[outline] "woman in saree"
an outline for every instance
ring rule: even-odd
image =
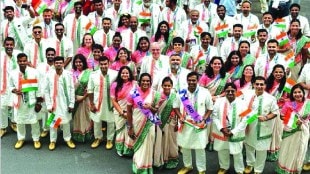
[[[111,46],[107,48],[104,52],[104,55],[109,58],[110,63],[113,63],[116,57],[117,53],[121,47],[122,39],[122,37],[120,33],[119,32],[115,32],[114,36],[112,38],[112,42]]]
[[[131,15],[127,13],[123,14],[120,16],[120,19],[118,25],[118,29],[117,27],[116,31],[121,33],[125,30],[129,29],[130,27],[130,21],[129,23],[131,16]]]
[[[73,70],[72,68],[73,74],[73,78],[75,86],[75,96],[76,100],[74,109],[73,114],[73,131],[72,138],[77,142],[86,142],[91,141],[93,137],[92,130],[92,124],[91,120],[89,116],[90,111],[88,105],[89,103],[87,95],[87,90],[86,92],[89,76],[91,72],[92,71],[88,69],[86,59],[82,54],[78,54],[74,56],[73,61]]]
[[[229,75],[225,70],[223,61],[221,57],[214,56],[211,60],[209,65],[207,67],[204,74],[202,76],[199,81],[199,85],[203,87],[208,89],[212,97],[213,103],[218,98],[223,95],[224,97],[223,91],[224,87],[227,82],[230,82]],[[207,125],[209,140],[209,142],[207,146],[207,150],[209,151],[213,151],[213,147],[214,139],[212,136],[212,123]]]
[[[113,106],[113,112],[115,120],[116,131],[116,135],[115,142],[117,154],[120,156],[131,156],[133,155],[132,142],[131,138],[128,137],[126,124],[127,118],[127,98],[132,88],[136,86],[136,82],[134,81],[134,77],[132,72],[128,66],[124,66],[120,68],[118,75],[115,82],[112,83],[110,90],[110,94]]]
[[[126,66],[128,66],[135,77],[137,76],[136,68],[135,65],[133,61],[131,61],[130,54],[129,50],[128,50],[124,47],[123,47],[118,50],[115,60],[110,67],[110,68],[114,70],[119,71],[121,67]]]
[[[283,105],[287,96],[285,92],[283,91],[286,81],[285,69],[283,65],[278,64],[274,66],[274,67],[271,74],[270,75],[267,79],[266,84],[266,88],[265,90],[270,94],[277,98],[278,105],[281,109]],[[267,160],[270,161],[276,161],[278,158],[278,152],[280,148],[283,126],[281,119],[277,116],[273,129],[272,139],[271,141],[270,148],[267,153]]]
[[[172,32],[170,32],[170,28],[168,23],[167,21],[163,21],[158,24],[157,30],[154,36],[152,36],[151,41],[151,43],[156,42],[158,42],[160,46],[161,50],[161,54],[166,54],[169,48],[172,41]]]
[[[133,52],[131,56],[132,61],[135,63],[137,70],[137,74],[139,74],[140,70],[140,68],[143,58],[149,55],[150,55],[149,48],[150,50],[150,42],[148,38],[144,36],[142,36],[141,38],[140,36],[137,46],[136,51]]]
[[[252,55],[250,53],[250,43],[248,41],[244,40],[239,43],[238,51],[240,52],[243,64],[242,65],[240,69],[241,69],[242,72],[243,70],[246,65],[254,65],[256,58]],[[241,74],[240,74],[235,78],[240,78],[241,76]]]
[[[234,82],[237,88],[237,92],[236,95],[239,96],[244,92],[242,91],[244,91],[248,90],[253,89],[253,85],[255,77],[254,66],[252,65],[246,65],[243,70],[241,78],[235,81]]]
[[[131,139],[134,140],[133,145],[134,154],[133,157],[133,163],[132,167],[133,173],[144,173],[149,174],[153,173],[153,167],[152,169],[153,161],[153,153],[155,137],[155,125],[159,125],[160,121],[157,115],[153,115],[158,111],[158,102],[160,98],[160,93],[158,93],[151,88],[151,75],[147,73],[141,73],[139,81],[139,86],[130,91],[127,101],[127,124],[128,134]]]
[[[84,34],[82,43],[80,48],[78,48],[77,53],[78,54],[82,54],[86,59],[90,59],[92,56],[92,48],[95,43],[93,37],[90,33],[85,33],[87,34]]]
[[[159,104],[158,114],[161,120],[161,125],[156,127],[156,137],[154,149],[154,160],[153,165],[157,167],[163,167],[168,169],[172,169],[177,167],[178,163],[178,156],[177,133],[177,120],[176,115],[173,109],[173,103],[176,98],[176,93],[172,92],[173,82],[170,77],[165,77],[162,81],[162,88],[163,90]]]
[[[237,77],[240,77],[242,73],[241,67],[243,63],[241,57],[241,55],[239,51],[231,51],[224,65],[225,68],[228,73],[229,73],[231,81],[234,81],[240,78]]]
[[[276,168],[276,173],[283,174],[281,173],[290,174],[297,174],[301,173],[304,159],[306,155],[309,137],[309,130],[310,108],[310,100],[305,98],[305,92],[303,88],[300,84],[297,84],[292,87],[290,95],[290,101],[285,102],[284,106],[281,110],[281,118],[283,121],[283,133],[280,151],[279,152],[278,164]]]
[[[305,64],[306,64],[309,57],[307,46],[310,42],[310,38],[309,38],[302,34],[302,32],[300,26],[300,21],[297,19],[293,19],[290,23],[289,29],[287,33],[287,36],[289,40],[289,44],[281,45],[280,46],[279,52],[281,52],[288,56],[292,53],[294,54],[294,62],[295,66],[291,67],[291,78],[295,80],[297,80],[301,70]]]

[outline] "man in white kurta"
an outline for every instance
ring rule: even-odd
[[[240,98],[236,98],[236,94],[237,88],[233,83],[227,83],[224,88],[226,96],[220,98],[216,100],[212,114],[213,122],[215,126],[213,126],[212,136],[214,137],[214,148],[218,153],[219,162],[220,168],[217,174],[225,174],[228,170],[230,166],[230,154],[234,155],[233,156],[234,162],[234,168],[237,174],[243,173],[244,169],[242,150],[243,148],[243,142],[245,138],[246,119],[242,119],[239,115],[244,109],[244,103]]]
[[[103,4],[102,0],[95,0],[92,2],[94,6],[94,11],[89,13],[88,16],[88,17],[92,23],[93,24],[98,28],[96,29],[102,29],[102,19],[103,19],[105,15],[104,14],[104,10],[105,6]]]
[[[217,5],[212,2],[209,1],[211,0],[203,0],[200,4],[194,7],[194,9],[198,10],[200,15],[199,18],[199,20],[205,23],[206,23],[209,27],[212,22],[213,19],[216,18],[217,14]]]
[[[19,50],[15,50],[14,48],[15,42],[13,38],[11,37],[7,37],[4,41],[3,45],[5,50],[1,50],[0,57],[1,55],[0,69],[1,67],[1,76],[0,95],[1,99],[0,106],[0,137],[1,137],[6,134],[7,130],[6,129],[8,126],[8,118],[9,114],[12,110],[10,107],[12,106],[11,97],[11,92],[9,89],[9,75],[11,71],[18,68],[17,61],[17,56],[20,52]],[[16,132],[16,125],[12,123],[14,122],[14,116],[10,114],[11,118],[11,125],[12,129]]]
[[[90,75],[88,85],[87,91],[89,96],[90,104],[90,111],[91,109],[90,117],[94,123],[94,134],[95,140],[90,147],[95,148],[99,146],[103,139],[102,126],[102,121],[107,121],[107,140],[106,149],[112,149],[114,143],[112,143],[115,133],[115,124],[113,112],[112,108],[113,106],[111,102],[110,95],[110,86],[115,80],[117,76],[118,72],[111,69],[108,69],[109,65],[109,61],[107,57],[104,56],[99,58],[99,67],[101,68],[95,71]]]
[[[297,82],[301,84],[305,90],[305,94],[306,98],[310,99],[310,92],[309,94],[310,86],[310,78],[309,74],[310,70],[310,64],[308,63],[309,64],[305,64],[297,81]]]
[[[50,38],[55,37],[55,25],[57,22],[53,20],[52,21],[53,15],[53,13],[51,9],[45,9],[43,12],[43,21],[38,24],[35,24],[41,26],[42,28],[43,33],[42,34],[42,38],[46,39]]]
[[[195,72],[190,72],[187,76],[188,89],[180,89],[186,91],[185,95],[188,99],[192,109],[196,111],[199,115],[199,118],[194,119],[184,108],[184,104],[181,100],[184,94],[180,94],[178,100],[173,104],[177,114],[181,123],[177,137],[177,141],[178,145],[182,148],[183,158],[184,167],[178,171],[178,174],[183,174],[187,173],[192,170],[193,170],[191,150],[195,150],[196,158],[196,162],[197,170],[201,173],[205,173],[206,169],[206,158],[205,149],[208,142],[206,124],[209,117],[213,109],[213,104],[211,96],[208,90],[199,86],[198,83],[198,79],[199,75]],[[196,126],[200,127],[197,131],[197,128],[193,126],[188,124],[187,122],[194,122]]]
[[[251,44],[250,51],[251,54],[257,59],[262,56],[264,57],[265,56],[269,53],[267,51],[267,47],[268,31],[266,29],[262,29],[262,28],[257,30],[257,38],[255,42]]]
[[[279,108],[275,97],[271,95],[264,91],[266,86],[265,78],[261,76],[256,76],[254,83],[254,90],[245,91],[242,97],[248,105],[252,112],[245,117],[249,120],[253,115],[257,114],[256,118],[253,122],[248,125],[248,130],[246,134],[245,144],[246,150],[246,161],[247,165],[245,169],[244,173],[252,173],[253,167],[255,173],[263,173],[264,168],[267,155],[267,150],[269,149],[271,141],[272,133],[275,117],[279,116]]]
[[[262,25],[261,23],[258,27],[258,29],[266,29],[268,33],[268,40],[271,39],[275,39],[277,35],[281,34],[280,33],[280,32],[279,28],[275,26],[273,22],[274,20],[271,14],[272,13],[266,12],[265,12],[262,17]],[[252,46],[251,47],[252,49]]]
[[[63,138],[66,142],[68,147],[73,149],[75,146],[71,139],[70,124],[71,119],[72,121],[72,113],[75,101],[74,87],[73,82],[73,77],[71,72],[63,69],[64,65],[64,58],[57,55],[54,59],[54,65],[55,69],[49,71],[46,81],[45,98],[46,106],[49,113],[55,113],[55,121],[59,118],[61,119],[60,125],[63,131]],[[50,128],[50,139],[49,150],[54,150],[56,145],[57,137],[57,131],[59,127],[55,126]]]
[[[27,66],[28,62],[26,54],[20,53],[17,57],[17,61],[20,68],[13,70],[10,74],[10,90],[13,94],[13,100],[14,118],[17,124],[17,138],[18,140],[15,145],[15,149],[19,149],[23,146],[26,136],[26,129],[25,124],[31,124],[31,131],[35,149],[41,148],[41,143],[39,142],[40,132],[40,128],[36,112],[35,111],[35,105],[38,104],[37,95],[39,81],[38,80],[38,74],[36,70],[32,68]],[[36,82],[31,84],[28,80],[35,80]],[[37,89],[29,89],[32,87]]]
[[[98,44],[102,45],[104,49],[107,49],[112,44],[112,40],[115,33],[115,31],[111,30],[112,22],[110,18],[105,17],[105,18],[102,19],[102,24],[103,28],[99,30],[96,31],[93,36],[95,43]]]
[[[128,12],[130,10],[125,8],[121,5],[122,0],[112,0],[113,2],[113,6],[112,6],[105,11],[105,17],[107,17],[111,19],[112,21],[112,30],[114,30],[115,31],[118,27],[118,25],[120,18],[121,15]]]
[[[287,63],[285,60],[284,56],[281,54],[277,53],[278,45],[278,41],[274,39],[272,39],[267,42],[267,50],[268,54],[259,56],[256,61],[255,64],[254,69],[256,77],[257,76],[262,76],[265,78],[269,77],[270,73],[271,73],[274,66],[278,64],[279,64],[283,65],[286,70],[287,68]]]

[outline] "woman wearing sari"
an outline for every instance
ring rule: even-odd
[[[130,28],[130,24],[129,21],[131,17],[131,15],[127,13],[123,14],[120,16],[120,19],[118,25],[118,29],[117,27],[116,31],[121,33],[125,30],[129,29]]]
[[[153,115],[158,111],[158,102],[160,98],[160,93],[158,93],[151,88],[151,75],[147,73],[143,73],[140,75],[139,86],[130,91],[130,95],[127,100],[127,124],[128,134],[130,138],[134,140],[133,147],[134,152],[133,159],[133,163],[132,167],[133,173],[153,173],[152,164],[153,166],[153,153],[155,137],[155,125],[159,125],[160,121],[157,115]]]
[[[111,98],[113,106],[113,112],[115,119],[116,133],[116,137],[115,142],[117,154],[120,156],[132,156],[133,152],[132,145],[133,144],[127,133],[126,120],[127,122],[127,111],[126,113],[127,105],[127,98],[130,92],[135,85],[136,87],[136,82],[134,81],[134,77],[129,67],[128,66],[124,66],[120,68],[118,75],[115,82],[112,83],[110,91]]]
[[[86,59],[90,59],[92,56],[92,47],[95,43],[93,37],[90,33],[86,33],[85,35],[84,33],[82,44],[80,48],[78,48],[77,53],[78,54],[82,54]]]
[[[241,55],[239,51],[232,51],[227,58],[227,60],[224,65],[225,68],[228,73],[229,73],[231,81],[235,81],[235,80],[239,79],[242,73],[241,67],[243,63],[241,57]]]
[[[154,36],[152,36],[151,41],[151,43],[156,42],[158,42],[160,46],[161,50],[161,54],[166,54],[169,48],[172,41],[172,32],[170,32],[170,28],[168,23],[167,21],[163,21],[158,24],[157,30]]]
[[[111,46],[107,48],[104,52],[104,55],[109,58],[110,63],[114,62],[115,59],[118,51],[121,47],[122,39],[122,37],[119,32],[115,32],[114,36],[112,38],[112,42]]]
[[[88,105],[89,103],[86,90],[88,82],[89,76],[91,72],[87,67],[87,64],[86,59],[82,54],[78,54],[74,56],[73,61],[73,75],[75,90],[75,96],[76,100],[74,109],[73,114],[73,131],[72,138],[77,142],[84,142],[91,141],[93,137],[92,130],[92,123],[90,118],[89,115],[90,110]]]
[[[114,70],[119,71],[121,67],[126,66],[128,66],[133,74],[135,78],[137,75],[136,69],[135,65],[133,61],[131,61],[130,54],[130,52],[124,47],[123,47],[118,50],[115,60],[110,67],[110,68]]]
[[[242,72],[244,68],[247,65],[254,65],[256,58],[252,55],[250,53],[250,43],[248,41],[244,40],[239,43],[238,51],[240,52],[243,64],[242,65],[240,69],[241,69]],[[236,78],[240,78],[241,74],[238,75],[240,76],[236,76]]]
[[[157,167],[164,167],[168,169],[172,169],[177,167],[178,163],[178,156],[177,133],[177,120],[175,112],[173,110],[173,103],[176,98],[176,94],[172,92],[173,82],[170,77],[165,77],[162,82],[162,86],[163,90],[159,104],[158,114],[161,120],[161,125],[156,127],[156,136],[154,150],[154,160],[153,165]]]
[[[144,36],[142,36],[141,38],[140,36],[137,46],[136,51],[133,52],[131,56],[132,61],[134,62],[138,72],[137,74],[139,74],[140,70],[140,68],[142,61],[144,57],[150,55],[149,48],[150,50],[150,42],[148,38]]]
[[[241,95],[243,92],[244,91],[248,90],[253,89],[253,85],[255,77],[255,74],[253,65],[246,65],[243,70],[241,78],[235,81],[234,82],[237,88],[237,94],[236,92],[237,97]]]
[[[309,38],[302,34],[300,27],[300,22],[298,19],[294,19],[290,22],[290,26],[288,31],[287,34],[289,40],[289,44],[283,45],[285,46],[280,47],[280,51],[284,53],[286,55],[288,55],[293,51],[295,57],[294,60],[295,66],[291,68],[291,78],[295,80],[297,80],[301,70],[303,67],[307,62],[307,58],[309,58],[308,54],[307,43],[310,43],[310,38]]]
[[[305,99],[305,93],[303,87],[299,84],[292,86],[290,97],[290,101],[285,102],[284,106],[281,110],[281,118],[283,121],[283,133],[277,168],[276,169],[276,173],[283,174],[281,173],[290,174],[297,174],[301,173],[304,159],[306,155],[309,137],[310,100]]]
[[[276,97],[278,104],[279,108],[282,108],[286,98],[287,98],[286,93],[284,93],[283,89],[285,85],[286,81],[285,69],[283,65],[279,64],[275,65],[270,75],[267,79],[266,84],[266,91],[270,94]],[[267,153],[267,160],[270,161],[276,161],[278,158],[278,150],[279,152],[281,142],[283,126],[281,119],[277,116],[273,129],[272,139],[271,141],[270,148]]]

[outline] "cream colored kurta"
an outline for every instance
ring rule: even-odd
[[[48,111],[49,110],[53,108],[53,114],[54,113],[56,117],[60,117],[62,119],[60,124],[64,124],[69,123],[69,122],[72,118],[72,114],[68,112],[68,107],[72,108],[74,107],[75,99],[74,86],[73,82],[72,73],[68,71],[64,70],[63,71],[61,75],[59,77],[55,84],[55,81],[56,71],[54,70],[50,70],[47,77],[46,82],[45,96],[45,100],[47,107]],[[56,97],[54,97],[54,88],[57,87],[57,93]],[[55,105],[55,108],[52,107]]]
[[[208,142],[207,130],[206,126],[202,131],[196,132],[195,128],[191,127],[186,124],[184,124],[182,129],[183,130],[178,132],[177,139],[177,144],[183,148],[190,149],[204,149],[206,146]],[[199,115],[204,116],[208,109],[209,110],[213,110],[213,103],[209,91],[203,88],[198,86],[193,94],[188,91],[187,90],[187,94],[189,99],[193,105],[194,106],[196,102],[197,104],[197,111]],[[192,120],[191,116],[187,114],[181,101],[180,96],[177,96],[178,98],[174,104],[173,108],[180,108],[181,115],[185,115],[185,119],[188,120]]]
[[[245,102],[238,98],[236,98],[231,104],[226,97],[222,97],[217,99],[214,105],[214,108],[212,113],[213,123],[213,127],[212,134],[214,138],[214,149],[217,151],[225,150],[229,150],[231,154],[238,154],[242,152],[243,142],[245,138],[246,119],[242,119],[239,115],[244,110]],[[225,137],[223,133],[220,130],[227,127],[229,127],[234,135],[230,138]],[[224,111],[226,106],[226,112]],[[223,114],[225,113],[228,115]]]
[[[106,76],[103,76],[103,85],[100,85],[100,79],[102,75],[102,73],[100,69],[93,72],[92,72],[89,78],[87,92],[89,93],[93,93],[94,95],[94,101],[93,101],[97,109],[98,110],[100,91],[102,91],[103,98],[102,99],[99,111],[95,113],[91,112],[90,114],[90,118],[95,122],[105,121],[110,122],[114,122],[114,118],[113,111],[107,107],[112,107],[111,99],[109,100],[107,99],[111,97],[106,96],[111,94],[109,90],[110,86],[116,79],[118,72],[114,70],[110,69],[108,71]],[[101,89],[99,88],[102,87]],[[107,103],[109,102],[110,104]]]
[[[273,125],[275,121],[275,119],[271,119],[271,120],[260,122],[256,120],[252,123],[248,125],[248,131],[246,135],[245,143],[259,151],[268,150],[270,146],[272,133],[273,129]],[[261,95],[260,96],[256,96],[254,90],[249,90],[244,93],[242,97],[248,105],[248,104],[254,95],[254,100],[251,108],[252,108],[253,113],[257,113],[258,112],[259,104],[259,100],[262,99],[262,110],[260,115],[265,116],[271,113],[275,114],[279,117],[279,110],[276,99],[275,97],[265,92]]]

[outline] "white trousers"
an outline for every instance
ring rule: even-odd
[[[253,166],[254,168],[254,172],[263,173],[264,168],[266,159],[267,157],[267,150],[260,151],[254,150],[256,149],[252,147],[246,144],[245,143],[246,151],[246,162],[248,166]],[[256,152],[256,157],[255,155]]]
[[[49,130],[49,126],[46,125],[46,122],[48,117],[48,113],[46,112],[42,112],[44,113],[38,113],[41,114],[42,118],[42,129],[45,131]]]
[[[197,169],[199,172],[206,171],[206,156],[205,149],[194,149],[196,157],[196,163]],[[192,158],[191,149],[182,148],[183,160],[184,166],[187,167],[192,168]]]
[[[0,111],[0,128],[3,129],[7,128],[8,126],[8,114],[9,114],[8,110],[8,106],[4,105],[6,106],[2,106],[1,104]]]
[[[63,131],[63,138],[66,142],[71,140],[70,124],[70,121],[69,123],[63,124],[62,123],[61,127]],[[59,129],[51,128],[50,129],[50,142],[56,142],[57,140],[57,130]]]
[[[31,132],[33,141],[39,141],[40,133],[40,126],[38,121],[37,123],[31,124]],[[16,124],[17,126],[17,139],[20,140],[25,140],[26,134],[26,128],[25,124]]]
[[[94,122],[94,135],[95,139],[102,139],[103,137],[102,126],[102,122]],[[111,140],[111,142],[114,138],[115,132],[115,123],[113,122],[107,122],[107,140]]]
[[[225,149],[225,150],[218,151],[218,156],[219,160],[220,168],[227,170],[229,169],[230,165],[230,154],[229,150]],[[233,155],[234,168],[237,173],[241,172],[242,174],[244,170],[243,157],[242,153],[240,153],[238,154]]]

